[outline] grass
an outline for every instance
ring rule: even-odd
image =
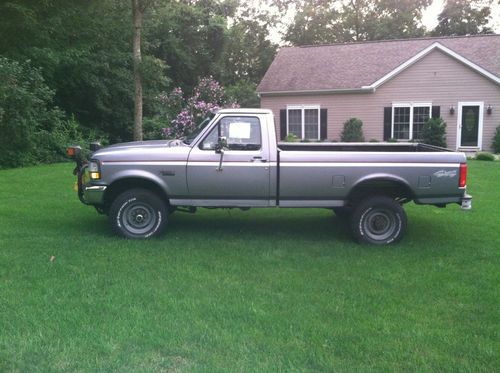
[[[500,167],[497,162],[470,161],[469,191],[474,197],[472,211],[461,211],[457,205],[442,209],[426,206],[407,205],[409,232],[398,246],[379,248],[357,245],[334,215],[326,210],[256,210],[246,211],[203,210],[194,215],[179,213],[172,215],[168,233],[159,240],[129,241],[113,236],[105,218],[90,208],[80,204],[71,188],[73,180],[70,163],[0,171],[0,371],[233,371],[495,371],[500,365],[500,187]]]

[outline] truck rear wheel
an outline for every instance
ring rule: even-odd
[[[405,212],[401,205],[392,198],[385,196],[369,197],[361,201],[354,209],[351,219],[351,227],[354,235],[359,242],[378,245],[384,245],[397,242],[402,239],[405,233],[407,224],[407,217]]]
[[[109,212],[109,219],[114,231],[125,238],[140,239],[146,239],[160,234],[165,230],[167,223],[167,207],[164,201],[154,193],[146,189],[133,189],[119,194],[112,203]]]

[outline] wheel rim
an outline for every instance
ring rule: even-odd
[[[391,211],[383,209],[374,209],[366,214],[362,224],[363,224],[364,231],[368,237],[374,240],[379,241],[387,240],[389,238],[393,235],[397,228],[397,221],[394,215]]]
[[[156,216],[155,211],[150,205],[140,202],[134,202],[129,205],[124,209],[122,217],[122,221],[124,226],[130,233],[140,235],[144,234],[150,231],[154,226],[156,222]]]

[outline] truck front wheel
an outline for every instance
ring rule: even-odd
[[[399,241],[405,234],[407,223],[406,213],[399,203],[390,197],[382,196],[374,196],[362,200],[354,209],[351,219],[351,225],[354,236],[362,243],[381,245],[390,244]]]
[[[112,203],[109,212],[109,218],[114,231],[125,238],[144,239],[158,235],[165,230],[167,223],[167,205],[156,194],[146,189],[134,189],[124,192],[116,197]]]

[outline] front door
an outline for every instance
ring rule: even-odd
[[[459,141],[458,142],[460,148],[481,148],[482,126],[483,106],[482,102],[466,102],[462,103],[459,103],[458,134]]]
[[[204,139],[191,150],[189,157],[187,169],[187,181],[190,198],[198,201],[197,205],[224,206],[230,206],[234,204],[240,206],[268,206],[270,195],[270,181],[269,150],[264,138],[259,116],[241,116],[229,115],[221,118]],[[216,146],[220,137],[226,138],[227,146],[221,159],[221,154],[216,152]]]

